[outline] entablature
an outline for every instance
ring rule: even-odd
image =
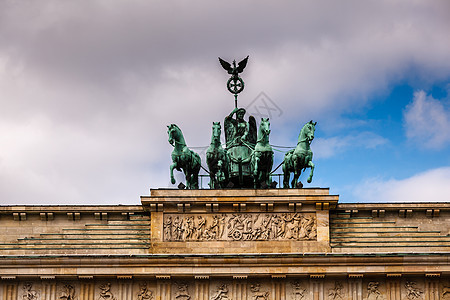
[[[307,188],[305,189],[239,189],[211,190],[189,190],[167,189],[152,189],[150,196],[141,196],[141,202],[145,209],[149,211],[180,212],[189,212],[193,211],[200,212],[262,212],[280,211],[289,212],[327,210],[335,208],[338,202],[339,195],[329,195],[329,188]]]

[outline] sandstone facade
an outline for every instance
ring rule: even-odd
[[[0,299],[9,300],[93,300],[234,299],[271,300],[282,299],[307,300],[450,300],[450,203],[387,203],[365,204],[339,203],[338,195],[329,195],[329,189],[308,189],[228,190],[181,190],[161,189],[151,190],[150,196],[141,196],[141,206],[0,206],[0,227],[2,231],[0,246]]]

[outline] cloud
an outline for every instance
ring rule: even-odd
[[[405,179],[400,180],[394,179],[370,178],[365,180],[359,184],[356,184],[353,192],[354,198],[362,202],[448,202],[450,193],[450,167],[444,167],[426,171]]]
[[[413,101],[405,108],[404,115],[406,134],[409,139],[415,141],[422,146],[429,148],[441,148],[447,145],[450,141],[450,109],[446,108],[443,103],[431,96],[427,96],[423,89],[414,93]]]
[[[312,149],[313,149],[315,158],[320,159],[326,158],[330,158],[334,156],[344,152],[350,148],[350,147],[355,148],[373,149],[386,144],[390,142],[386,139],[372,132],[362,132],[353,135],[343,136],[339,136],[328,138],[316,138],[313,143]]]
[[[119,2],[96,0],[85,2],[43,0],[37,1],[0,1],[0,155],[1,201],[5,203],[23,203],[31,201],[27,195],[34,195],[32,203],[86,203],[138,203],[138,193],[147,193],[148,187],[167,187],[171,147],[167,142],[166,125],[176,123],[181,127],[189,146],[204,146],[209,145],[212,121],[221,121],[234,108],[233,96],[227,92],[225,86],[228,76],[218,63],[217,56],[239,60],[250,54],[249,64],[242,75],[247,85],[238,102],[245,107],[263,90],[283,112],[283,116],[272,122],[273,132],[280,132],[280,144],[288,144],[282,136],[291,136],[289,124],[314,120],[318,121],[363,107],[375,94],[385,91],[397,82],[414,79],[432,84],[450,77],[450,43],[447,30],[450,26],[449,1],[422,2],[418,1],[328,1],[276,3],[271,1],[228,2],[181,1],[161,2],[134,0]],[[323,157],[329,157],[358,141],[353,138],[339,137],[312,144]],[[382,137],[361,136],[361,147],[377,147],[386,142]]]

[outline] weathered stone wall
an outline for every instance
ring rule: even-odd
[[[98,206],[94,207],[84,206],[2,206],[0,210],[0,227],[2,231],[0,246],[0,255],[66,254],[115,254],[148,253],[150,237],[150,217],[149,213],[144,212],[141,206]]]
[[[330,244],[334,253],[358,253],[391,252],[401,253],[408,252],[422,253],[437,252],[446,252],[450,250],[450,208],[449,203],[379,203],[375,204],[339,204],[336,209],[330,212]]]
[[[0,227],[2,231],[0,246],[0,300],[135,300],[193,299],[212,300],[227,299],[276,300],[280,299],[311,300],[450,300],[450,203],[412,203],[338,204],[338,196],[329,194],[328,189],[276,189],[272,190],[152,190],[150,196],[141,197],[142,205],[130,206],[0,206]]]
[[[320,276],[302,277],[276,277],[271,278],[247,277],[210,278],[206,276],[194,278],[171,278],[167,276],[158,278],[137,278],[129,277],[110,279],[96,279],[87,277],[77,280],[69,279],[63,280],[47,278],[40,279],[4,280],[0,283],[0,298],[6,300],[54,300],[58,299],[99,300],[136,300],[157,299],[164,300],[175,299],[222,300],[226,299],[241,300],[286,300],[404,300],[450,300],[450,287],[449,278],[444,277],[440,278],[417,276],[400,277],[396,276],[346,277],[342,276],[324,277]]]

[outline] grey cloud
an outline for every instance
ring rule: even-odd
[[[282,132],[286,125],[339,114],[365,105],[373,93],[385,90],[400,80],[410,80],[407,70],[412,66],[431,83],[450,76],[450,62],[448,30],[450,23],[449,2],[373,1],[318,1],[312,2],[234,1],[220,2],[92,1],[82,2],[45,0],[41,1],[0,1],[0,169],[0,177],[5,178],[0,197],[11,203],[31,201],[24,194],[36,193],[36,201],[59,201],[57,195],[66,193],[72,202],[94,201],[135,203],[139,199],[134,194],[150,187],[167,186],[167,172],[171,148],[167,142],[166,125],[177,122],[182,129],[190,146],[204,146],[209,143],[211,121],[221,121],[233,107],[233,98],[225,89],[227,75],[218,64],[217,55],[229,60],[250,56],[249,65],[243,75],[247,85],[239,100],[243,107],[262,91],[266,92],[283,111],[283,118],[272,124],[278,126],[273,132]],[[19,138],[6,139],[9,132],[34,136],[36,127],[44,134],[30,144],[22,144]],[[14,151],[17,161],[29,166],[18,165],[9,156]],[[296,143],[279,136],[287,144]]]

